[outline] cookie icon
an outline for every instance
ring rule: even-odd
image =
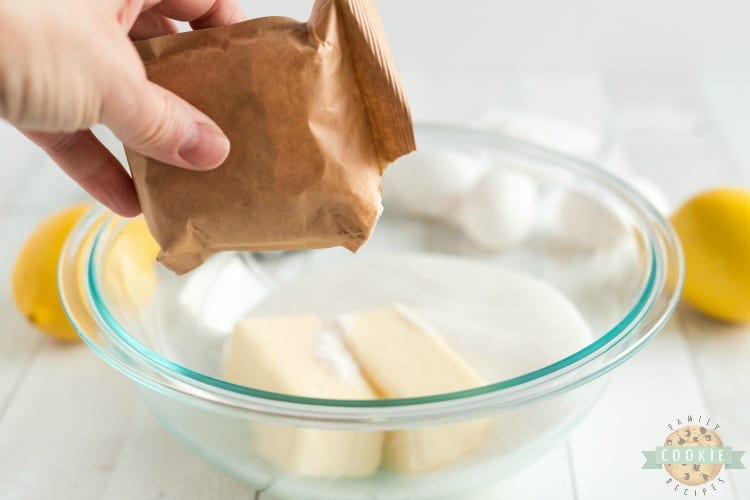
[[[670,434],[666,439],[664,445],[665,447],[674,446],[707,447],[713,446],[722,447],[723,443],[717,434],[712,430],[702,426],[691,425],[681,427]],[[715,478],[723,468],[722,464],[664,464],[665,470],[677,481],[688,486],[696,486],[707,483]]]

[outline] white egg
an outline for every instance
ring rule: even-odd
[[[562,194],[559,211],[559,229],[566,240],[582,248],[589,250],[604,249],[614,245],[627,236],[627,224],[623,217],[615,208],[595,193],[582,189],[571,189]],[[661,190],[652,182],[642,177],[630,175],[626,181],[645,198],[663,215],[668,215],[670,206],[668,200]]]
[[[532,179],[521,173],[499,167],[488,172],[477,184],[457,209],[454,220],[471,239],[479,245],[489,250],[502,250],[523,242],[530,233],[537,213],[538,194],[536,185]]]
[[[645,177],[636,176],[628,179],[629,184],[652,204],[660,214],[667,216],[671,211],[671,205],[668,199],[662,190],[653,182]]]
[[[476,184],[487,168],[480,160],[458,152],[447,150],[423,149],[402,158],[389,167],[385,174],[385,204],[393,201],[401,208],[414,215],[431,218],[447,218],[459,203]]]
[[[639,245],[639,240],[634,237],[622,237],[604,251],[595,252],[588,261],[586,269],[582,274],[587,277],[587,282],[592,289],[599,288],[607,288],[609,294],[620,297],[624,301],[631,295],[640,282],[642,277],[639,272],[640,268],[639,264],[641,260]]]
[[[626,233],[626,224],[613,207],[608,205],[594,193],[581,189],[571,189],[562,194],[559,211],[559,229],[566,240],[575,245],[588,250],[593,250],[616,244]]]

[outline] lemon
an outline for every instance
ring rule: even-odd
[[[730,322],[750,322],[750,191],[741,189],[716,189],[701,194],[689,200],[672,216],[671,221],[681,240],[684,249],[686,273],[683,298],[696,309],[712,317]]]
[[[113,313],[119,312],[129,314],[135,313],[142,309],[152,296],[157,286],[156,259],[160,247],[151,235],[143,218],[129,219],[114,237],[104,256],[101,276],[103,296]]]
[[[25,243],[14,266],[12,284],[15,300],[22,313],[42,332],[63,341],[77,341],[79,337],[66,317],[57,290],[56,277],[57,265],[63,245],[73,227],[90,206],[82,204],[65,209],[42,222]],[[137,312],[151,297],[156,288],[156,257],[159,247],[149,232],[143,217],[125,221],[105,250],[101,275],[101,291],[112,312]],[[95,233],[91,233],[84,238],[83,251],[77,256],[79,276],[84,276],[82,266],[85,260],[85,254]]]
[[[41,331],[51,336],[64,341],[77,341],[79,337],[67,319],[58,295],[56,275],[58,260],[64,243],[69,233],[88,208],[88,204],[78,204],[55,214],[43,221],[30,236],[23,246],[13,268],[12,279],[12,288],[15,301],[21,312]]]

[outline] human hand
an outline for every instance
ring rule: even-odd
[[[236,0],[25,0],[21,1],[0,1],[0,115],[46,151],[61,168],[95,198],[115,212],[127,216],[138,215],[140,208],[131,178],[117,160],[97,139],[89,129],[96,123],[105,124],[129,148],[169,164],[193,170],[211,169],[222,163],[229,152],[229,141],[211,119],[177,96],[147,80],[143,65],[131,41],[178,32],[173,20],[190,21],[194,30],[242,21],[244,17]]]

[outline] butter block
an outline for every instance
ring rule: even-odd
[[[376,395],[365,380],[340,339],[332,333],[323,330],[321,320],[315,315],[245,319],[238,322],[229,346],[223,377],[228,381],[258,389],[299,396],[338,399],[374,399]],[[384,436],[382,432],[372,432],[307,428],[261,423],[250,423],[254,451],[269,462],[289,473],[311,477],[357,477],[370,475],[376,471],[381,461]]]
[[[382,398],[403,398],[425,396],[474,388],[486,384],[445,342],[432,332],[430,327],[403,306],[399,305],[341,317],[338,324],[344,332],[345,342],[357,361],[365,377]],[[422,473],[444,466],[463,458],[480,448],[487,438],[492,426],[491,419],[479,419],[455,424],[387,432],[384,448],[384,463],[388,468],[401,473]]]

